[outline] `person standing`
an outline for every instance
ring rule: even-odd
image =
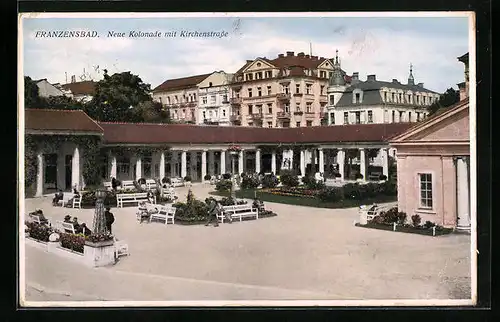
[[[214,222],[214,227],[218,227],[217,209],[217,201],[213,198],[208,198],[206,201],[206,202],[209,206],[208,214],[208,218],[206,223],[205,226],[209,226],[210,223]]]
[[[112,224],[113,224],[115,219],[113,214],[110,212],[110,208],[108,207],[107,206],[105,213],[104,212],[105,217],[106,225],[107,230],[112,234]]]

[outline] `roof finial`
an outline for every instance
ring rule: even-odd
[[[414,85],[414,78],[412,72],[413,66],[410,62],[410,73],[408,79],[408,84],[410,85]]]
[[[338,65],[338,48],[336,51],[336,62]]]

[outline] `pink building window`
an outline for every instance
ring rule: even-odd
[[[421,173],[420,175],[419,173],[420,183],[420,206],[423,208],[432,208],[433,206],[432,191],[432,174],[428,173]]]

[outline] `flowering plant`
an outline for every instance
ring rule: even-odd
[[[232,151],[237,152],[241,150],[241,147],[237,145],[233,145],[229,147],[228,150],[228,151]]]

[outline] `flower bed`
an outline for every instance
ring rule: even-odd
[[[394,225],[386,223],[372,223],[370,222],[365,225],[362,225],[356,222],[356,226],[360,227],[392,231],[398,232],[418,234],[430,236],[439,236],[449,234],[455,231],[453,228],[446,228],[439,226],[435,226],[435,229],[422,226],[415,227],[407,224],[399,225],[396,224],[396,228],[394,231]]]
[[[49,237],[54,231],[51,227],[33,222],[25,222],[25,225],[28,227],[27,232],[32,239],[43,242],[47,242],[49,241]]]
[[[319,192],[320,191],[316,190],[309,189],[305,187],[278,187],[280,188],[276,188],[262,189],[263,192],[266,192],[277,195],[286,196],[304,197],[309,198],[316,198]]]
[[[61,247],[83,254],[84,252],[85,236],[82,234],[60,233],[60,241]]]

